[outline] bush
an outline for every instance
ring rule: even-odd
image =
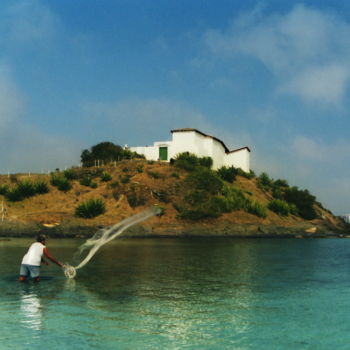
[[[137,168],[138,173],[143,173],[143,165],[139,165]]]
[[[95,182],[91,182],[90,187],[94,189],[98,188],[98,184]]]
[[[149,165],[153,165],[154,164],[154,160],[150,160],[147,162]]]
[[[258,182],[259,181],[263,186],[267,186],[270,187],[271,185],[271,180],[268,174],[264,172],[260,174]]]
[[[107,172],[103,172],[100,177],[101,179],[101,181],[106,182],[110,181],[112,178],[112,176]]]
[[[280,187],[274,185],[272,189],[272,196],[276,199],[281,199],[282,197],[280,189]]]
[[[195,206],[209,201],[210,200],[210,196],[208,192],[203,190],[192,190],[194,191],[189,191],[185,196],[183,201],[189,204]]]
[[[89,177],[84,177],[83,179],[79,181],[80,184],[84,186],[89,187],[91,184],[92,179]]]
[[[298,210],[300,217],[306,220],[312,220],[316,218],[317,214],[313,206],[315,203],[316,197],[311,195],[308,190],[299,190],[297,186],[285,189],[285,193],[283,195],[283,199],[290,204],[295,204]]]
[[[266,218],[267,216],[267,210],[265,205],[261,203],[254,201],[256,200],[250,200],[252,201],[247,201],[245,208],[246,212],[250,213],[257,216],[261,218]]]
[[[119,181],[114,181],[114,182],[109,184],[108,187],[108,188],[113,189],[119,188]]]
[[[215,204],[211,202],[207,202],[193,209],[188,208],[184,209],[182,213],[177,216],[178,217],[183,219],[187,219],[195,221],[210,218],[216,218],[222,215],[220,210],[216,203]]]
[[[244,207],[247,199],[246,198],[242,190],[231,186],[224,186],[222,192],[221,192],[224,197],[229,201],[228,204],[231,209],[230,211],[234,210],[235,211],[236,211]]]
[[[24,181],[19,181],[17,184],[18,189],[21,194],[22,197],[25,198],[29,198],[36,195],[36,189],[34,184],[28,179]]]
[[[172,177],[179,178],[179,174],[175,172],[174,171],[171,175]]]
[[[290,210],[289,207],[288,203],[282,200],[277,199],[273,199],[275,200],[270,201],[267,208],[279,215],[284,216],[288,216]]]
[[[44,194],[49,193],[49,187],[47,182],[42,179],[38,180],[34,185],[35,185],[36,193],[40,194]]]
[[[212,194],[219,194],[222,189],[224,185],[223,181],[218,177],[217,172],[206,168],[200,168],[195,171],[191,173],[186,177],[185,181],[193,185],[195,189],[200,190],[204,190],[209,192]]]
[[[8,186],[6,185],[0,185],[0,195],[5,195],[8,189]]]
[[[209,169],[211,169],[213,165],[213,159],[211,157],[207,157],[203,156],[204,157],[199,158],[199,165],[205,167]]]
[[[75,208],[75,216],[77,217],[88,218],[92,218],[102,214],[105,213],[106,209],[105,208],[105,203],[101,200],[103,199],[96,199],[92,198],[82,203]]]
[[[72,189],[72,185],[70,181],[66,178],[61,178],[57,185],[58,190],[61,191],[66,192]]]
[[[217,170],[218,174],[221,179],[230,183],[231,183],[236,180],[237,169],[232,166],[230,167],[223,166]]]
[[[16,202],[21,201],[24,199],[21,193],[18,188],[19,187],[13,187],[9,189],[8,189],[5,195],[4,195],[7,200],[11,202]]]
[[[294,215],[298,215],[299,212],[297,206],[295,204],[291,203],[290,202],[289,207],[290,214]]]
[[[121,183],[125,184],[130,182],[130,180],[129,176],[121,176],[120,179]]]
[[[159,177],[159,176],[158,172],[152,172],[148,173],[148,174],[150,178],[158,179]]]
[[[187,152],[183,152],[178,154],[177,154],[175,158],[175,163],[178,161],[184,161],[195,166],[198,166],[199,164],[199,160],[198,156],[192,153]]]
[[[77,179],[77,175],[76,172],[71,169],[66,169],[68,170],[65,170],[63,174],[64,178],[68,179],[69,180],[73,180]]]
[[[276,186],[282,187],[289,188],[289,185],[287,180],[283,179],[279,179],[275,181],[274,180],[273,185]]]
[[[246,172],[240,168],[238,168],[237,171],[237,175],[239,175],[245,178],[250,179],[251,179],[256,176],[254,171],[250,170],[249,172]]]
[[[51,177],[50,181],[51,185],[56,186],[57,186],[60,181],[62,177],[58,174],[51,173]]]

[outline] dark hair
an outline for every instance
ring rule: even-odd
[[[45,237],[40,235],[39,237],[38,235],[37,242],[42,243],[40,242],[45,241]]]

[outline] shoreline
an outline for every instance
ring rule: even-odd
[[[179,222],[171,225],[161,225],[153,226],[150,224],[139,224],[131,227],[121,234],[120,237],[127,238],[151,238],[204,237],[245,238],[328,238],[332,237],[337,238],[350,238],[350,231],[345,229],[335,229],[334,225],[320,224],[316,224],[309,222],[299,223],[293,226],[264,225],[248,224],[231,224],[219,223],[208,225]],[[104,226],[94,224],[92,225],[85,224],[72,220],[65,220],[56,225],[46,225],[34,220],[28,222],[24,222],[19,220],[6,220],[0,222],[0,238],[28,238],[43,235],[48,238],[90,238],[100,229]]]

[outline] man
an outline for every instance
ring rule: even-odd
[[[37,282],[41,280],[39,276],[40,272],[40,263],[43,262],[46,266],[50,265],[44,260],[42,256],[45,255],[49,259],[58,265],[62,266],[61,262],[59,262],[50,255],[45,245],[45,237],[39,236],[36,243],[32,244],[27,253],[23,258],[20,271],[20,275],[19,282],[23,282],[29,275],[34,278]]]

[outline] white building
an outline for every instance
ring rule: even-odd
[[[350,223],[350,214],[343,214],[345,215],[341,215],[340,218],[342,218],[345,222]]]
[[[195,129],[188,128],[179,129],[171,130],[173,137],[173,141],[168,141],[154,142],[154,146],[135,147],[131,147],[130,150],[144,155],[149,160],[155,160],[168,161],[172,158],[175,158],[178,153],[187,152],[193,153],[200,157],[207,156],[212,157],[213,161],[213,168],[216,169],[224,165],[229,167],[233,165],[234,167],[239,168],[249,173],[250,168],[250,149],[246,147],[230,151],[222,141],[212,136],[207,135]]]

